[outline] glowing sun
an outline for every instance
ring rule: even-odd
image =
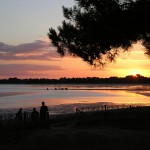
[[[141,74],[140,71],[139,71],[135,70],[137,71],[132,71],[131,74],[132,76],[136,77],[138,77],[136,76]]]

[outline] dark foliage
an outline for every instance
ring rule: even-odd
[[[137,75],[137,76],[130,75],[125,77],[118,77],[100,78],[96,77],[78,78],[69,78],[63,77],[65,78],[55,79],[38,78],[32,79],[34,78],[24,79],[19,79],[15,77],[15,78],[4,79],[0,79],[0,84],[106,84],[104,83],[113,84],[148,84],[150,83],[150,79],[149,77],[145,77],[138,74]]]
[[[118,55],[120,48],[126,50],[127,50],[131,47],[133,43],[140,41],[146,49],[146,53],[150,55],[150,24],[149,20],[150,16],[150,0],[124,0],[123,2],[120,0],[75,0],[76,4],[71,8],[67,8],[63,7],[63,14],[67,21],[63,21],[61,26],[58,27],[58,32],[52,28],[49,29],[48,35],[52,42],[57,48],[58,53],[60,53],[63,57],[67,53],[72,54],[70,55],[81,57],[85,61],[92,65],[96,66],[106,61],[113,61]]]

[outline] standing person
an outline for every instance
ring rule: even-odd
[[[33,110],[31,114],[31,118],[33,122],[33,123],[37,123],[39,120],[39,112],[35,109],[37,108],[33,108]]]
[[[40,119],[43,127],[48,127],[48,120],[49,122],[48,117],[49,117],[48,114],[48,108],[45,104],[45,102],[42,102],[42,106],[40,108]]]
[[[16,117],[18,126],[21,126],[23,119],[22,113],[22,109],[21,107],[17,113],[16,112]]]
[[[38,128],[39,126],[38,122],[39,124],[39,112],[35,109],[37,108],[33,108],[33,110],[31,114],[32,124],[33,122],[32,126],[33,124],[33,128]]]

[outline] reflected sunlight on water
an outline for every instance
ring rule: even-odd
[[[0,108],[1,110],[5,110],[22,107],[23,108],[30,108],[35,107],[39,108],[39,105],[40,107],[42,101],[45,101],[46,103],[50,108],[51,109],[55,107],[55,110],[61,109],[63,108],[62,112],[63,111],[67,111],[68,107],[68,104],[72,110],[75,105],[84,105],[92,103],[101,103],[105,102],[109,103],[130,104],[141,104],[148,105],[150,104],[150,100],[149,98],[150,94],[149,85],[137,85],[139,86],[131,85],[91,85],[71,85],[73,84],[67,85],[11,85],[7,84],[9,85],[0,85]],[[58,87],[60,88],[64,87],[68,89],[67,90],[55,90],[56,87],[58,89]]]

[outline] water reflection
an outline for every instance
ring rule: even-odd
[[[73,85],[69,84],[69,85],[19,85],[0,85],[0,109],[21,108],[19,107],[26,108],[38,107],[41,103],[41,101],[45,101],[48,106],[50,106],[51,109],[57,106],[58,109],[63,106],[71,105],[75,106],[76,105],[84,105],[88,104],[88,105],[96,103],[100,103],[133,104],[142,104],[149,105],[150,101],[149,97],[150,95],[149,85],[95,85]],[[69,89],[65,90],[55,90],[56,87],[66,87]],[[66,108],[65,112],[66,111],[68,107],[63,107],[63,109]]]

